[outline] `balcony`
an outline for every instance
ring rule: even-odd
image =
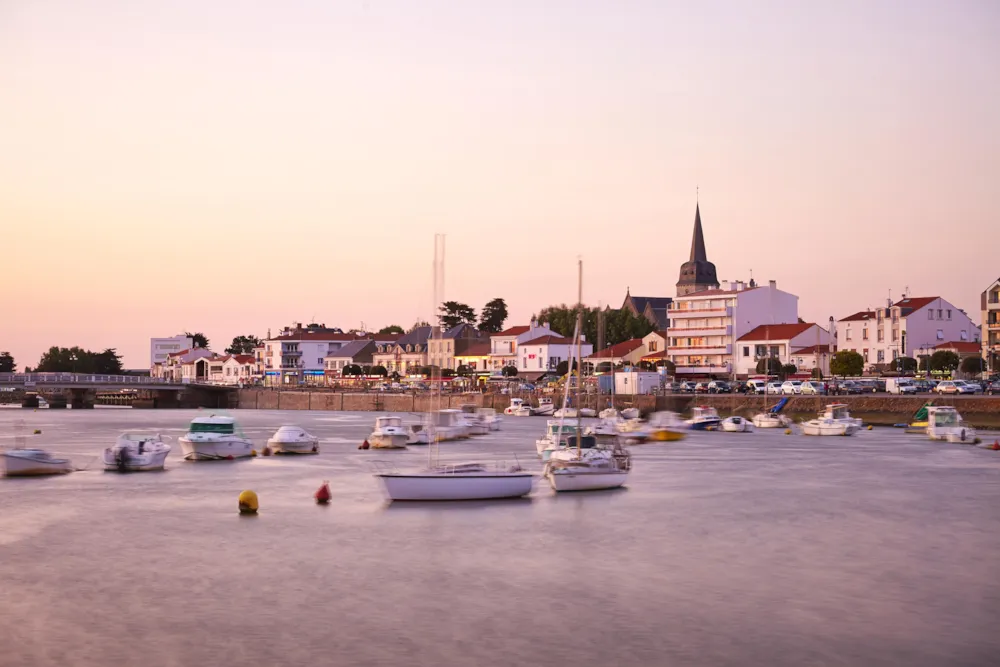
[[[283,349],[281,353],[282,357],[289,356],[293,356],[298,357],[302,355],[302,352],[299,350],[285,350]]]
[[[690,355],[699,356],[722,355],[731,354],[731,345],[727,344],[722,346],[718,345],[706,346],[672,346],[668,348],[668,356],[672,357],[677,356],[685,356]]]
[[[731,317],[733,313],[733,307],[720,307],[718,308],[686,309],[669,310],[668,315],[671,320],[679,318],[719,317],[724,316]]]
[[[696,337],[719,336],[732,336],[732,325],[721,326],[701,328],[672,328],[668,330],[671,337]]]
[[[732,371],[728,364],[707,365],[679,366],[675,366],[675,375],[682,375],[688,374],[709,375],[714,374],[717,375],[723,375],[730,374]]]

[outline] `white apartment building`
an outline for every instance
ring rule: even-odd
[[[561,336],[544,324],[540,324],[533,318],[529,326],[516,326],[499,333],[490,336],[490,370],[501,371],[503,367],[510,366],[519,367],[519,345],[544,336]]]
[[[675,298],[670,307],[667,356],[675,366],[676,378],[681,379],[733,374],[733,349],[736,339],[761,325],[795,323],[798,319],[798,297],[778,289],[774,280],[767,285],[757,285],[752,281],[748,283],[722,281],[720,288],[694,292]]]
[[[772,325],[768,324],[759,326],[739,337],[737,343],[736,372],[738,376],[747,376],[756,375],[758,362],[768,357],[775,358],[783,365],[792,364],[796,366],[799,374],[809,375],[817,366],[823,369],[824,375],[829,375],[829,353],[831,337],[828,331],[814,323],[795,323]]]
[[[981,333],[983,358],[987,360],[987,368],[992,372],[1000,372],[1000,278],[991,284],[981,295]]]
[[[169,354],[179,352],[193,348],[193,338],[183,335],[179,335],[167,338],[150,338],[150,369],[152,369],[158,364],[163,364],[167,359]]]
[[[335,333],[305,329],[288,330],[277,337],[265,340],[261,357],[264,383],[268,385],[309,384],[325,384],[324,359],[345,345],[359,339],[355,334]]]
[[[207,379],[207,366],[195,367],[193,363],[197,360],[210,358],[216,355],[210,350],[205,348],[191,348],[168,354],[164,362],[155,364],[151,370],[151,377],[161,378],[169,382],[187,382]]]
[[[578,352],[585,359],[593,353],[593,345],[584,341],[580,343],[580,349],[575,349],[572,338],[551,334],[529,340],[518,345],[518,359],[517,368],[519,376],[527,376],[528,380],[535,376],[539,376],[546,372],[555,371],[560,362],[568,361],[571,353],[576,360]]]
[[[897,358],[903,356],[917,358],[933,354],[935,347],[944,342],[978,342],[980,338],[979,328],[965,313],[941,297],[904,297],[900,301],[872,310],[861,311],[837,321],[837,350],[852,350],[861,354],[868,369],[880,364],[889,364]]]

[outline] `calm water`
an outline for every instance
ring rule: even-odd
[[[281,423],[298,423],[324,439],[320,456],[203,463],[182,462],[176,445],[166,472],[125,475],[100,472],[95,456],[122,430],[149,428],[177,437],[194,411],[65,411],[0,409],[0,443],[10,445],[15,419],[43,432],[29,442],[68,454],[91,469],[54,479],[0,480],[0,665],[347,665],[510,666],[809,665],[996,665],[1000,652],[1000,453],[965,446],[933,444],[891,429],[865,432],[853,438],[806,438],[767,432],[694,434],[685,441],[634,447],[635,469],[624,491],[556,496],[542,483],[528,500],[469,504],[386,504],[368,466],[374,458],[420,464],[426,449],[397,452],[357,451],[373,422],[373,413],[236,412],[248,435],[261,442]],[[540,418],[505,419],[500,433],[442,447],[445,458],[519,458],[535,468],[534,440],[544,426]],[[262,512],[254,519],[237,515],[237,496],[243,488],[258,491]],[[311,495],[324,479],[330,480],[335,499],[328,507],[315,506]]]

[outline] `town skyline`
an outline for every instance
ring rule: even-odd
[[[625,294],[674,297],[677,267],[687,259],[698,189],[707,250],[721,280],[771,280],[800,297],[800,315],[819,324],[908,295],[945,297],[976,319],[980,292],[1000,274],[988,242],[997,235],[990,177],[1000,171],[1000,130],[992,112],[1000,103],[990,67],[1000,59],[1000,11],[990,3],[844,3],[832,8],[773,2],[754,9],[723,1],[685,8],[593,2],[500,8],[440,2],[431,7],[374,1],[337,4],[301,2],[274,12],[241,4],[180,2],[151,14],[124,11],[131,3],[10,2],[0,13],[0,82],[12,100],[0,108],[0,212],[9,253],[0,349],[12,352],[19,367],[34,366],[48,346],[116,347],[128,368],[144,367],[149,338],[201,330],[220,352],[238,334],[264,334],[296,321],[372,329],[430,318],[433,233],[447,233],[446,297],[477,308],[496,296],[507,300],[510,324],[523,324],[544,306],[576,302],[576,257],[584,259],[584,302],[619,307]]]

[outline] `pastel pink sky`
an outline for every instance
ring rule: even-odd
[[[997,176],[1000,172],[1000,5],[990,0],[924,1],[759,2],[363,0],[268,1],[6,0],[0,4],[0,209],[4,270],[0,348],[30,366],[49,345],[118,348],[128,368],[148,365],[148,338],[199,329],[221,350],[233,336],[314,320],[341,327],[403,325],[431,316],[433,234],[447,233],[447,297],[474,305],[504,296],[515,325],[546,305],[576,300],[576,257],[584,258],[586,302],[620,305],[625,293],[671,296],[689,246],[698,185],[708,251],[721,279],[771,279],[800,297],[800,314],[821,321],[882,303],[888,294],[942,295],[978,318],[978,295],[998,274]]]

